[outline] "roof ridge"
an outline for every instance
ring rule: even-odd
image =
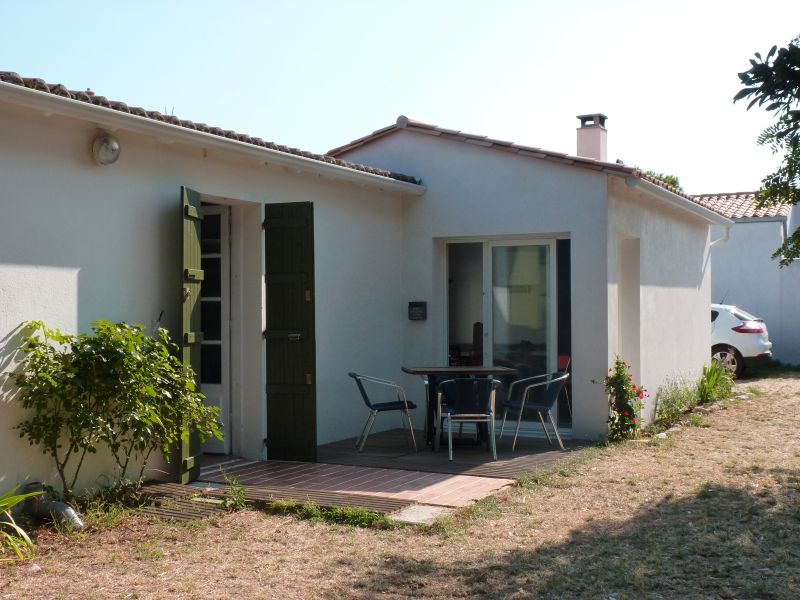
[[[418,129],[461,141],[472,140],[484,146],[527,155],[537,154],[536,158],[542,158],[590,169],[614,172],[645,180],[685,199],[696,202],[692,196],[658,178],[648,175],[639,168],[618,162],[614,163],[576,155],[539,148],[481,135],[468,133],[458,130],[448,129],[426,122],[400,115],[394,124],[374,131],[374,132],[328,151],[328,155],[337,156],[347,151],[364,145],[401,129]]]
[[[0,71],[0,82],[11,84],[109,109],[168,124],[213,135],[280,152],[375,175],[407,183],[419,184],[419,180],[415,177],[379,168],[351,162],[326,154],[319,154],[267,141],[261,138],[179,118],[172,115],[166,115],[158,111],[150,111],[140,107],[130,106],[123,102],[111,100],[88,89],[84,91],[70,90],[62,84],[50,84],[39,78],[24,78],[12,71]]]

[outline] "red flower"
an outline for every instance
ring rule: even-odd
[[[623,411],[623,416],[627,417],[627,415],[628,417],[630,413],[626,411],[624,413]]]
[[[645,394],[644,389],[640,389],[638,393],[637,392],[637,396],[639,399],[643,399]]]
[[[631,419],[631,423],[635,424],[637,423],[637,419],[635,417]]]

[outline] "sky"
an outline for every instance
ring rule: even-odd
[[[691,194],[757,190],[761,179],[778,165],[778,158],[755,142],[760,132],[773,121],[767,113],[731,100],[740,88],[737,73],[746,70],[755,51],[766,53],[772,45],[784,46],[800,33],[800,1],[627,1],[451,0],[403,1],[314,0],[113,2],[0,0],[0,69],[82,90],[88,88],[111,99],[320,153],[395,122],[400,114],[441,126],[574,155],[578,114],[601,112],[608,116],[608,159],[678,176],[685,190]]]

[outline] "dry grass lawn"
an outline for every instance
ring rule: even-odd
[[[427,531],[411,528],[389,531],[357,529],[274,516],[248,510],[201,523],[167,524],[129,515],[101,523],[82,534],[38,533],[37,570],[30,563],[0,568],[0,598],[405,598],[409,597],[574,598],[800,598],[800,377],[786,377],[739,382],[736,393],[748,393],[747,399],[729,401],[701,415],[663,441],[631,442],[615,448],[589,449],[572,464],[490,499]]]

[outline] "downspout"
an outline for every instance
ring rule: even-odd
[[[44,485],[38,482],[32,482],[23,487],[22,493],[43,492],[39,495],[31,497],[26,500],[19,506],[21,512],[39,519],[48,519],[58,524],[76,530],[84,529],[85,525],[78,514],[72,507],[65,503],[57,500],[51,496]]]
[[[713,248],[717,246],[721,245],[725,243],[729,240],[730,234],[731,225],[725,225],[725,230],[723,236],[717,239],[713,240],[710,244],[710,248]]]

